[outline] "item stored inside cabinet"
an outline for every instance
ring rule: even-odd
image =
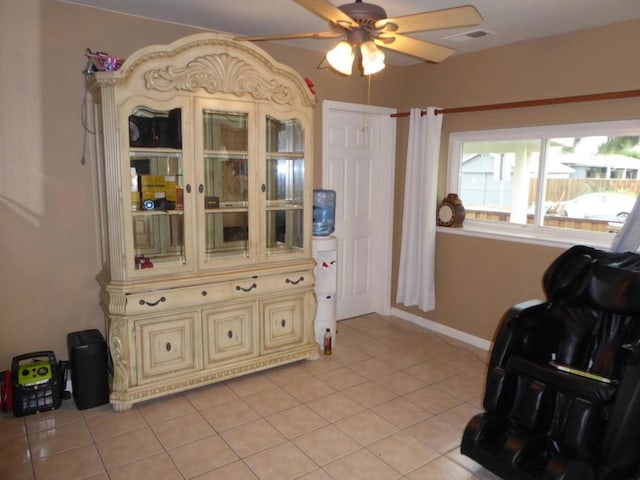
[[[14,415],[18,417],[59,408],[61,403],[61,390],[58,364],[53,351],[40,351],[21,355],[13,358],[11,372],[12,376],[13,408]]]
[[[138,109],[134,114],[129,116],[129,127],[130,147],[158,147],[181,148],[182,144],[181,131],[181,109],[173,109],[168,112],[155,112],[150,110]]]

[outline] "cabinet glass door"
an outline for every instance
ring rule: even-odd
[[[296,119],[282,120],[267,116],[266,121],[266,235],[266,255],[288,254],[301,251],[304,247],[304,132],[301,122]]]
[[[186,264],[185,239],[185,225],[183,195],[184,184],[181,127],[182,110],[178,108],[170,110],[158,110],[145,107],[137,107],[129,117],[129,172],[131,189],[130,206],[132,217],[133,242],[135,270],[153,269],[149,273],[168,267],[180,267]]]
[[[202,113],[204,175],[202,192],[204,200],[204,221],[205,262],[209,263],[219,259],[249,258],[249,158],[248,113],[210,110],[204,109]]]

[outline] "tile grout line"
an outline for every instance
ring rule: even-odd
[[[413,361],[410,355],[399,360],[395,365],[403,364],[401,368],[397,366],[392,366],[392,371],[387,374],[390,378],[401,373],[413,379],[422,386],[403,391],[413,385],[399,383],[392,389],[388,387],[388,383],[373,375],[374,361],[385,362],[382,358],[371,354],[370,342],[376,342],[385,344],[385,356],[390,356],[403,349],[399,347],[404,341],[403,336],[412,335],[412,331],[399,328],[396,322],[391,323],[375,316],[367,316],[367,318],[359,318],[354,327],[346,325],[340,329],[341,333],[353,336],[349,341],[344,341],[346,354],[341,359],[338,350],[328,364],[303,362],[298,366],[284,366],[282,371],[286,374],[285,368],[300,368],[305,374],[327,386],[327,391],[319,390],[309,396],[303,388],[294,395],[290,392],[293,388],[286,389],[289,385],[304,384],[305,379],[294,374],[292,380],[288,380],[286,376],[279,377],[278,381],[269,377],[269,373],[277,373],[275,369],[258,373],[273,383],[272,387],[240,396],[227,382],[220,382],[232,392],[235,398],[230,398],[221,404],[213,404],[211,408],[240,400],[256,415],[256,419],[243,421],[230,427],[220,430],[204,416],[203,411],[210,407],[197,408],[195,398],[190,398],[187,392],[180,392],[181,396],[198,415],[198,419],[206,423],[211,429],[211,436],[217,435],[237,459],[222,465],[217,465],[212,469],[197,474],[198,477],[228,466],[238,461],[250,472],[259,479],[259,470],[254,470],[247,461],[252,455],[256,455],[276,446],[286,444],[300,453],[315,466],[314,470],[298,476],[297,479],[320,469],[327,477],[333,478],[324,468],[354,453],[364,451],[376,457],[398,474],[397,478],[406,478],[420,468],[443,457],[470,474],[475,478],[486,478],[477,475],[470,465],[459,463],[455,454],[459,450],[459,445],[444,452],[436,451],[437,456],[428,461],[417,466],[411,465],[412,469],[404,474],[386,460],[384,455],[377,455],[372,446],[394,435],[401,433],[406,434],[423,445],[429,447],[407,431],[412,428],[429,419],[436,419],[451,428],[459,430],[458,424],[462,421],[463,408],[455,417],[453,410],[467,405],[469,409],[481,408],[475,405],[481,392],[467,399],[468,392],[473,391],[453,382],[445,388],[444,383],[464,372],[463,368],[466,360],[459,362],[453,373],[434,382],[428,383],[416,375],[420,370],[406,371],[421,364],[452,356],[457,351],[465,351],[464,357],[468,359],[467,354],[480,361],[485,369],[488,359],[480,357],[476,352],[461,345],[450,343],[431,332],[410,345],[418,359],[424,352],[428,352],[428,344],[434,339],[439,341],[435,345],[438,352],[446,352],[447,348],[454,349],[451,353],[438,354],[432,358],[427,356],[419,361]],[[329,426],[336,428],[348,438],[357,444],[357,450],[339,455],[324,465],[320,465],[295,442],[303,436]],[[258,449],[243,457],[240,450],[236,451],[225,437],[224,433],[259,419],[263,421],[283,437],[282,442]],[[363,445],[346,431],[339,428],[335,423],[362,412],[366,412],[379,418],[393,426],[394,431],[385,433],[380,437]],[[308,408],[322,419],[323,425],[313,426],[310,430],[295,434],[290,438],[271,421],[268,417],[302,406]],[[271,406],[258,411],[250,402],[251,397],[268,391],[279,391],[293,398],[297,403],[280,410],[270,411]],[[311,406],[312,402],[323,399],[336,394],[340,394],[356,404],[360,410],[336,417],[327,410],[317,410]],[[377,407],[401,398],[430,416],[423,418],[413,413],[408,417],[386,417],[376,412]],[[418,397],[410,398],[411,394],[430,387],[447,396],[455,403],[437,411],[421,406]],[[172,465],[183,480],[186,478],[161,440],[161,438],[153,427],[188,414],[184,412],[179,415],[152,423],[152,418],[142,413],[141,404],[132,406],[142,418],[143,423],[140,429],[148,428],[160,446],[161,452],[168,456]],[[98,454],[104,474],[107,478],[112,478],[101,452],[94,432],[89,426],[89,417],[84,411],[81,418],[88,430],[92,443]],[[363,385],[367,383],[390,394],[390,398],[372,404],[367,398]],[[352,385],[349,380],[343,385],[339,379],[331,383],[331,373],[344,368],[347,376],[351,373],[361,376]],[[26,419],[22,419],[33,477],[37,480],[35,460],[32,454],[33,443],[27,428]],[[367,335],[367,329],[364,322],[373,320],[376,336]],[[415,416],[410,425],[400,426],[391,419],[410,419]],[[244,392],[251,391],[253,385],[243,385]],[[344,393],[354,388],[352,396]],[[194,439],[185,443],[184,445],[200,440]],[[137,459],[126,464],[133,464],[141,459]],[[388,328],[390,332],[384,334],[384,328]],[[440,347],[442,341],[447,347]],[[362,387],[362,391],[358,392],[357,387]],[[116,434],[106,438],[116,438]],[[420,346],[424,340],[426,346]],[[100,415],[112,413],[106,411]],[[447,442],[455,440],[451,437]],[[148,458],[152,455],[147,455],[143,458]],[[406,359],[409,363],[404,365]],[[404,378],[396,381],[402,382]],[[117,465],[118,468],[125,465]],[[451,414],[448,418],[447,413]]]

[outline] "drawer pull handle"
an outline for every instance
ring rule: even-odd
[[[285,319],[281,319],[281,326],[283,329],[286,325],[286,323]]]
[[[204,289],[201,293],[202,296],[207,296],[208,292],[205,290]]]
[[[172,343],[167,342],[165,346],[165,347],[168,353],[169,352],[170,352],[172,347],[171,344]]]
[[[257,288],[257,284],[255,283],[253,283],[250,287],[246,288],[244,288],[238,285],[235,287],[236,291],[239,291],[248,292],[254,289],[255,288]]]
[[[152,307],[157,306],[158,304],[166,301],[166,297],[162,296],[155,302],[148,302],[145,300],[141,299],[139,302],[140,305],[146,305]]]
[[[228,333],[228,338],[231,339],[233,338],[233,334],[232,330],[229,330]]]
[[[287,283],[289,283],[293,285],[296,285],[303,281],[304,281],[304,277],[302,276],[297,280],[291,280],[288,278],[284,281]]]

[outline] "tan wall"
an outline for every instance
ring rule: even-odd
[[[425,314],[415,307],[411,308],[400,306],[403,310],[486,340],[492,340],[498,322],[505,311],[512,305],[529,299],[544,298],[542,291],[542,276],[546,268],[562,251],[561,249],[504,241],[499,241],[483,238],[471,238],[454,234],[438,234],[436,241],[436,297],[437,310]]]
[[[66,334],[75,330],[104,327],[95,277],[99,269],[98,225],[96,221],[95,168],[90,154],[92,135],[84,139],[80,114],[84,88],[85,48],[100,49],[123,57],[148,44],[165,44],[199,30],[47,0],[10,0],[0,2],[0,216],[2,223],[0,230],[0,327],[0,370],[8,368],[12,356],[34,350],[51,349],[62,359],[66,358]],[[315,118],[315,185],[320,186],[321,132],[321,101],[326,99],[399,108],[437,104],[444,106],[514,100],[637,87],[631,83],[639,77],[635,38],[630,38],[640,24],[634,23],[588,35],[567,36],[559,45],[535,42],[479,54],[455,57],[438,66],[389,67],[370,81],[357,76],[347,78],[316,68],[322,57],[318,53],[268,44],[262,46],[279,61],[288,64],[315,83],[318,101]],[[558,253],[553,249],[440,234],[438,238],[438,310],[422,316],[485,338],[490,338],[499,312],[512,302],[538,293],[542,268]],[[445,131],[522,123],[579,120],[597,115],[601,118],[633,117],[639,103],[627,100],[596,106],[553,107],[520,112],[452,116],[445,118]],[[399,227],[407,120],[398,120],[398,155],[395,245],[399,245]],[[394,251],[394,298],[398,250]],[[79,163],[86,145],[87,165]],[[628,40],[626,50],[615,51]]]
[[[401,108],[434,106],[445,107],[468,106],[637,89],[640,76],[639,47],[636,39],[640,28],[640,21],[636,20],[618,24],[451,58],[439,65],[417,65],[406,69],[404,90],[408,93]],[[560,249],[443,233],[437,233],[436,311],[426,313],[398,306],[417,315],[485,339],[491,339],[501,314],[514,303],[528,299],[542,297],[541,274]],[[640,98],[607,101],[472,113],[449,114],[444,116],[438,195],[438,199],[444,197],[448,139],[450,132],[547,124],[639,118]],[[400,180],[406,151],[407,120],[399,121],[396,198],[402,198],[403,185]],[[393,300],[396,295],[402,204],[396,201],[394,230],[393,281]]]
[[[111,14],[49,0],[27,1],[11,0],[0,2],[0,114],[2,119],[0,131],[0,246],[0,276],[2,283],[0,290],[0,370],[9,368],[12,356],[36,350],[54,350],[58,358],[67,359],[66,336],[69,332],[90,328],[104,329],[103,317],[97,301],[99,289],[95,278],[99,270],[98,226],[96,222],[95,169],[91,155],[93,136],[86,137],[87,163],[81,166],[83,151],[83,130],[80,117],[84,88],[85,48],[105,50],[123,56],[150,43],[165,43],[195,31],[170,24],[156,29],[154,24],[137,18]]]
[[[87,165],[80,164],[83,153],[83,131],[80,115],[84,89],[85,49],[100,50],[124,57],[149,44],[165,44],[201,30],[112,13],[51,0],[6,0],[0,2],[0,183],[0,276],[2,283],[0,290],[0,370],[8,368],[14,355],[37,350],[54,350],[59,359],[67,359],[66,336],[69,332],[91,328],[104,329],[103,316],[98,304],[98,286],[95,278],[99,270],[99,253],[94,161],[91,155],[93,136],[86,135]],[[366,80],[360,77],[342,78],[326,69],[316,69],[322,58],[321,53],[264,44],[276,60],[288,64],[315,83],[318,100],[314,135],[316,158],[321,158],[321,102],[325,99],[356,103],[367,103],[368,96],[376,96],[378,105],[394,106],[400,102],[396,87],[399,74],[391,67],[373,81],[369,92]],[[320,164],[318,160],[315,181],[320,186]]]

